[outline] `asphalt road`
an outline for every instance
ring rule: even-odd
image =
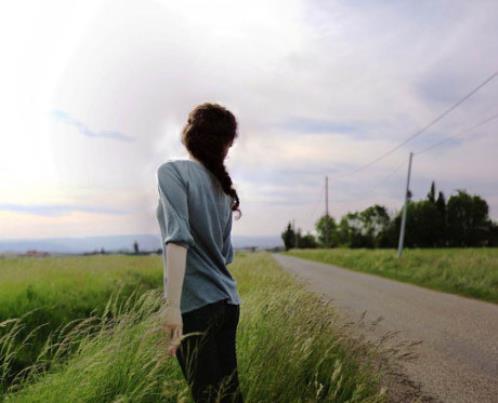
[[[341,316],[356,322],[366,310],[365,320],[371,321],[380,320],[373,328],[369,328],[369,339],[375,339],[389,332],[396,332],[396,337],[391,341],[402,340],[421,341],[416,347],[417,359],[402,362],[402,366],[408,377],[420,387],[422,391],[444,402],[498,403],[498,305],[428,289],[364,273],[357,272],[325,264],[274,253],[274,257],[281,267],[306,283],[309,289],[319,293],[332,302]]]

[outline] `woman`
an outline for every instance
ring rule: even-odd
[[[192,110],[182,131],[181,141],[188,151],[188,159],[170,159],[159,167],[157,173],[159,196],[157,215],[163,244],[164,282],[164,300],[163,319],[166,332],[171,341],[169,353],[176,356],[196,402],[243,402],[239,388],[236,354],[236,333],[240,311],[240,300],[236,282],[226,267],[233,259],[233,250],[231,242],[232,211],[238,211],[240,219],[239,198],[224,164],[224,160],[237,135],[237,121],[233,114],[221,105],[205,102]]]

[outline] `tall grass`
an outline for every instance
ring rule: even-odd
[[[333,249],[292,249],[285,253],[298,257],[336,265],[355,270],[369,273],[438,290],[498,303],[498,248],[452,248],[430,249],[405,249],[402,256],[399,260],[394,250],[384,250],[335,248]]]
[[[52,353],[52,349],[47,349],[46,344],[48,340],[55,344],[81,320],[102,313],[110,299],[116,298],[118,303],[127,299],[133,295],[137,297],[146,290],[160,287],[162,283],[161,261],[156,256],[96,256],[80,257],[70,256],[45,258],[21,257],[0,259],[0,322],[4,322],[0,329],[0,391],[25,369],[38,360],[38,356],[42,353],[47,367],[54,362],[46,356]]]
[[[333,308],[317,296],[306,291],[304,286],[295,282],[289,274],[281,270],[269,253],[238,253],[230,269],[237,281],[242,302],[237,339],[237,353],[241,390],[247,402],[386,402],[386,392],[379,384],[379,376],[370,357],[374,357],[370,347],[353,339],[346,329],[338,325]],[[13,385],[3,397],[5,402],[191,402],[190,393],[176,359],[167,355],[165,335],[161,326],[160,289],[146,291],[138,298],[126,305],[109,304],[105,314],[91,317],[80,323],[76,330],[66,336],[60,348],[62,352],[76,337],[78,348],[67,360],[54,362],[49,371],[30,370],[28,376]]]
[[[147,289],[160,287],[162,273],[160,268],[161,262],[157,256],[96,255],[83,257],[77,256],[53,257],[38,258],[28,257],[0,258],[0,320],[18,317],[33,309],[43,306],[51,307],[47,315],[56,322],[61,323],[78,316],[88,316],[96,306],[104,307],[111,293],[115,289],[118,282],[129,284]]]

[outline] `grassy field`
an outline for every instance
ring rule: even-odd
[[[36,277],[46,285],[35,290],[42,297],[44,288],[50,294],[43,299],[57,303],[53,309],[67,309],[66,318],[71,318],[75,311],[80,317],[83,313],[71,307],[79,293],[84,294],[93,289],[96,304],[106,300],[98,295],[99,288],[105,296],[107,291],[106,280],[113,284],[127,268],[135,265],[135,270],[151,279],[151,289],[145,289],[127,305],[108,304],[104,314],[94,315],[86,311],[87,320],[83,321],[56,347],[63,352],[75,339],[78,349],[64,361],[58,360],[56,355],[48,370],[38,370],[43,362],[36,361],[27,372],[27,377],[9,385],[9,390],[0,397],[0,401],[13,402],[167,402],[190,401],[190,394],[175,358],[167,356],[160,317],[160,303],[161,287],[153,287],[153,282],[162,277],[160,257],[141,260],[131,257],[102,256],[94,259],[86,257],[79,258],[77,271],[91,271],[77,276],[79,286],[66,294],[55,284],[71,289],[67,282],[58,282],[52,277],[61,274],[53,267],[65,268],[68,264],[54,260],[25,261],[28,270],[36,270]],[[375,352],[369,345],[351,337],[348,330],[338,324],[332,307],[307,291],[288,274],[282,271],[267,252],[247,253],[238,252],[230,269],[237,281],[242,302],[237,339],[237,349],[242,392],[247,402],[330,402],[386,402],[386,390],[379,385],[380,375],[373,363]],[[6,277],[10,279],[10,289],[17,280],[17,288],[21,289],[34,278],[24,272],[23,261],[16,261],[19,278],[8,267]],[[21,299],[22,293],[12,292],[11,297]],[[92,307],[91,298],[87,297],[88,307]],[[65,304],[65,295],[73,302]],[[4,297],[2,281],[0,288]]]
[[[62,340],[65,334],[78,324],[78,320],[102,314],[109,300],[118,305],[129,299],[136,298],[146,290],[161,287],[162,281],[161,261],[155,256],[116,256],[110,257],[99,255],[84,257],[50,257],[44,258],[24,257],[0,259],[0,322],[9,320],[9,326],[0,326],[0,390],[24,369],[33,364],[43,352],[46,365],[51,364],[55,349],[46,349],[46,341],[51,336],[53,345]]]
[[[354,270],[365,272],[434,289],[492,302],[498,304],[498,248],[470,248],[412,249],[406,249],[399,260],[396,256],[396,250],[376,250],[336,248],[334,249],[292,249],[284,253],[294,256],[331,264]]]

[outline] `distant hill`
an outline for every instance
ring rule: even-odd
[[[26,239],[0,240],[0,253],[23,253],[29,250],[33,250],[44,251],[52,253],[78,253],[95,251],[104,248],[106,251],[133,250],[133,243],[137,241],[141,250],[153,250],[161,247],[160,236],[149,234],[132,235],[104,236],[85,237],[30,239]],[[234,248],[250,247],[265,248],[271,248],[277,246],[283,246],[282,239],[278,236],[233,236],[232,241]]]

